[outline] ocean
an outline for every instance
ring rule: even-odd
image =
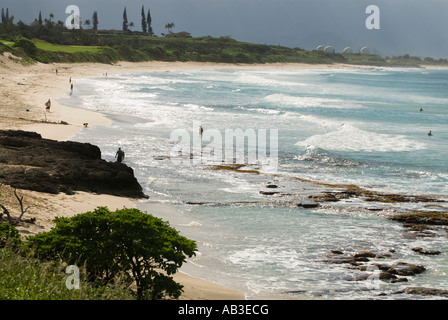
[[[335,201],[318,200],[318,207],[298,206],[314,201],[311,197],[342,190],[344,185],[354,185],[374,192],[426,196],[446,201],[448,192],[448,69],[403,69],[361,67],[353,68],[313,68],[290,69],[286,65],[277,68],[255,67],[214,68],[163,72],[111,74],[93,79],[77,79],[76,92],[63,103],[103,113],[114,121],[112,126],[85,128],[72,139],[100,146],[104,160],[112,161],[119,146],[126,152],[125,164],[131,166],[149,199],[138,201],[137,207],[167,221],[183,235],[198,242],[198,253],[181,268],[182,272],[244,291],[248,299],[425,299],[424,296],[408,296],[398,292],[408,286],[419,286],[448,290],[448,245],[445,231],[433,231],[429,237],[410,237],[402,223],[391,221],[388,216],[408,210],[446,210],[444,202],[428,203],[371,202],[359,197],[348,197]],[[405,277],[407,282],[390,283],[378,279],[375,269],[367,281],[352,281],[363,272],[351,264],[330,262],[339,253],[346,255],[366,251],[385,256],[373,258],[369,263],[388,263],[402,262],[424,265],[425,273]],[[414,251],[415,246],[440,251],[440,255],[423,255]]]

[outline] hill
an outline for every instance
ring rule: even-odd
[[[437,60],[430,58],[423,59],[406,55],[401,57],[385,58],[378,55],[332,53],[316,50],[309,51],[298,48],[292,48],[281,46],[241,42],[228,37],[213,37],[207,36],[192,38],[188,32],[182,32],[175,34],[169,34],[164,37],[150,36],[141,32],[128,32],[112,30],[68,30],[61,24],[53,24],[45,27],[7,24],[0,24],[0,53],[8,51],[25,63],[31,63],[35,61],[44,63],[63,62],[87,62],[114,63],[120,61],[140,62],[145,61],[186,61],[248,64],[261,63],[294,63],[325,64],[342,63],[360,65],[403,67],[415,67],[431,64],[448,65],[448,61],[444,59]]]

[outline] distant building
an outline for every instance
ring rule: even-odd
[[[324,52],[327,53],[335,53],[335,49],[331,46],[327,46],[324,48]]]
[[[324,51],[324,47],[325,48],[323,45],[319,45],[316,49],[318,51]]]
[[[360,54],[365,55],[369,55],[370,53],[369,49],[367,48],[369,47],[364,47],[360,50]]]
[[[353,53],[353,49],[350,47],[346,47],[343,51],[344,54],[351,54]]]

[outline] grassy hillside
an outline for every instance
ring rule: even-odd
[[[342,63],[358,65],[415,67],[428,64],[448,65],[448,61],[444,59],[436,60],[429,58],[423,60],[417,57],[402,56],[402,57],[385,58],[375,55],[328,53],[317,51],[308,51],[298,48],[291,48],[280,46],[242,42],[226,37],[159,37],[144,35],[140,33],[126,33],[114,31],[68,30],[54,26],[48,29],[36,30],[30,27],[19,30],[10,26],[11,32],[6,33],[0,24],[0,52],[9,51],[21,58],[23,62],[31,62],[36,61],[44,63],[59,62],[87,62],[114,63],[118,61],[186,61],[248,64],[259,63],[300,63],[323,64]]]
[[[345,58],[341,55],[329,55],[322,52],[301,50],[297,48],[293,49],[279,46],[271,46],[241,42],[228,38],[214,38],[210,37],[190,38],[165,38],[124,35],[99,35],[102,45],[63,45],[50,43],[41,39],[30,39],[21,38],[15,41],[0,38],[3,47],[0,51],[7,50],[20,57],[45,63],[56,62],[90,62],[113,63],[120,60],[125,61],[188,61],[234,63],[264,63],[287,62],[314,63],[323,63],[346,62]]]

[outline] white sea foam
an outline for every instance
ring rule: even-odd
[[[294,177],[331,183],[360,185],[386,192],[425,194],[447,194],[446,148],[446,121],[430,112],[429,105],[419,119],[404,111],[398,118],[382,111],[390,107],[393,112],[400,111],[406,100],[436,103],[432,110],[445,115],[443,92],[437,90],[421,93],[412,86],[406,94],[402,94],[405,84],[395,80],[394,70],[364,70],[346,71],[317,69],[313,70],[229,71],[196,71],[184,75],[178,72],[126,79],[109,78],[89,82],[95,86],[82,95],[89,108],[115,113],[119,126],[99,131],[99,145],[112,162],[117,145],[123,145],[128,155],[127,160],[153,201],[172,206],[175,210],[168,215],[163,211],[162,218],[167,219],[187,237],[198,241],[199,254],[182,267],[193,270],[190,274],[215,280],[263,295],[300,289],[309,292],[323,292],[327,298],[371,298],[376,292],[358,290],[358,285],[342,278],[351,275],[347,268],[318,263],[332,249],[348,251],[370,250],[380,252],[395,247],[399,256],[411,250],[400,245],[403,241],[399,227],[381,216],[361,214],[358,209],[364,202],[338,202],[336,210],[323,206],[311,211],[289,207],[258,205],[259,200],[268,198],[259,193],[272,178],[268,175],[256,175],[231,171],[209,170],[207,166],[175,166],[166,158],[172,146],[169,141],[169,132],[174,128],[185,128],[191,133],[193,120],[199,119],[205,128],[280,128],[280,170],[275,179],[280,191],[294,190],[300,197],[322,191],[321,186],[295,182]],[[411,138],[414,126],[421,118],[435,134],[430,138]],[[192,199],[206,203],[238,203],[253,199],[253,205],[184,206],[185,201]],[[434,278],[423,277],[421,281],[430,285],[447,286],[442,273]],[[446,264],[432,259],[425,262],[429,268],[447,273]],[[432,237],[427,244],[438,247],[445,251],[447,243]],[[92,142],[96,128],[91,128],[84,141]],[[152,214],[162,214],[149,205],[143,208]],[[135,116],[141,114],[155,122],[143,122]],[[174,88],[182,89],[173,96],[166,93]],[[347,112],[347,108],[358,109],[353,112]],[[184,88],[179,80],[186,80]],[[397,154],[393,151],[410,151]],[[205,85],[214,87],[208,91]]]
[[[306,147],[313,146],[327,150],[350,151],[379,152],[400,152],[407,151],[422,150],[426,148],[426,144],[419,142],[409,140],[408,138],[402,135],[383,134],[365,131],[357,128],[351,125],[343,124],[338,130],[324,134],[319,135],[315,135],[303,141],[299,141],[296,145]]]
[[[240,108],[242,109],[250,111],[254,111],[259,113],[266,114],[277,115],[282,113],[281,111],[267,108]]]
[[[232,81],[235,83],[248,84],[262,86],[306,86],[306,84],[304,83],[291,81],[287,81],[279,79],[274,79],[265,74],[259,74],[247,72],[241,72],[239,76]]]
[[[265,96],[265,100],[271,103],[281,105],[286,105],[295,107],[300,108],[319,107],[326,108],[335,108],[342,109],[351,108],[349,109],[358,108],[364,108],[361,104],[354,102],[345,100],[317,97],[295,96],[288,95],[284,94],[273,94],[266,97]]]

